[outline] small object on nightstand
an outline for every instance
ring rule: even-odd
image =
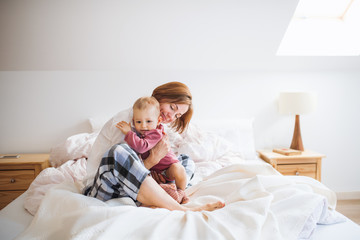
[[[286,148],[276,148],[278,149],[273,149],[273,152],[282,154],[288,156],[296,155],[300,155],[302,152],[302,151]]]
[[[21,156],[19,155],[2,155],[1,157],[0,155],[0,159],[6,159],[4,158],[11,159],[18,158]]]

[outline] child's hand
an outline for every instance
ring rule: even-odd
[[[124,122],[126,121],[120,121],[122,122],[118,122],[116,126],[117,128],[121,130],[124,135],[126,135],[130,130],[131,132],[131,127],[130,123]]]

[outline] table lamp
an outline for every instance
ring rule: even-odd
[[[279,96],[279,112],[282,114],[295,114],[295,124],[293,137],[290,149],[301,150],[299,151],[304,151],[301,135],[300,126],[300,115],[305,114],[312,112],[316,108],[317,100],[315,94],[306,92],[282,92]]]

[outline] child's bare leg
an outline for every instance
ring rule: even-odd
[[[178,162],[179,163],[174,163],[170,165],[170,167],[166,170],[166,174],[168,178],[173,179],[175,179],[175,183],[178,189],[180,189],[185,190],[187,183],[187,178],[185,168]]]
[[[211,211],[222,208],[226,205],[223,202],[219,201],[212,203],[207,204],[197,207],[193,207],[191,208],[181,205],[165,192],[155,180],[151,176],[147,176],[141,185],[138,193],[137,200],[142,203],[146,206],[152,206],[161,208],[165,208],[169,210],[193,211],[200,211],[204,210],[207,211]]]

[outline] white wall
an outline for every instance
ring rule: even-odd
[[[90,130],[87,119],[94,116],[110,116],[121,110],[130,106],[137,97],[151,94],[152,89],[162,83],[175,80],[184,82],[190,87],[194,96],[195,112],[194,118],[216,118],[253,117],[256,149],[289,146],[292,136],[295,117],[279,115],[277,111],[276,101],[279,91],[309,91],[316,92],[318,96],[318,107],[316,111],[308,115],[301,116],[302,135],[305,148],[320,152],[328,156],[323,160],[322,173],[322,182],[338,192],[360,191],[360,178],[358,172],[360,165],[358,158],[360,151],[359,145],[360,99],[358,92],[360,88],[360,73],[322,72],[318,73],[290,72],[216,72],[175,71],[91,72],[50,72],[38,71],[26,72],[0,72],[0,110],[1,114],[0,137],[0,153],[49,152],[51,146],[65,140],[68,136]]]
[[[129,107],[138,96],[150,94],[153,88],[162,83],[177,80],[188,84],[193,93],[196,110],[195,118],[255,117],[254,129],[257,148],[270,148],[290,145],[293,130],[294,118],[277,114],[276,103],[277,94],[282,91],[313,91],[318,93],[319,104],[316,112],[301,117],[302,136],[305,147],[325,154],[322,171],[322,181],[337,192],[360,191],[359,157],[359,98],[360,57],[275,57],[276,52],[298,0],[191,0],[177,1],[159,0],[149,1],[105,0],[101,1],[89,0],[24,0],[0,1],[0,153],[48,152],[53,145],[74,134],[88,131],[87,118],[94,116],[111,116],[121,109]]]
[[[275,0],[278,4],[265,0],[185,0],[179,1],[157,0],[101,0],[32,0],[24,1],[14,0],[12,1],[0,1],[0,48],[1,52],[0,69],[13,70],[93,70],[136,69],[140,68],[153,69],[173,68],[178,69],[223,69],[243,67],[254,68],[253,62],[266,64],[269,55],[275,53],[298,0]],[[243,61],[243,56],[247,56],[247,61]]]

